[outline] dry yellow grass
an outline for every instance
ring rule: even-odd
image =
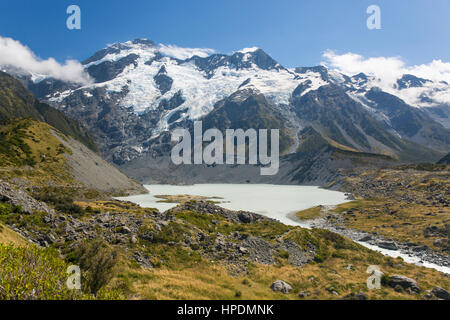
[[[439,251],[441,249],[435,246],[434,241],[440,236],[425,236],[424,230],[428,227],[435,226],[445,229],[445,225],[450,223],[450,207],[432,207],[427,205],[411,204],[388,200],[358,200],[339,205],[334,212],[339,213],[347,212],[352,208],[352,214],[342,214],[347,219],[343,222],[346,227],[367,232],[376,232],[388,238],[403,242],[411,242],[424,245]]]
[[[297,212],[296,215],[299,219],[303,220],[307,220],[314,219],[318,218],[324,215],[320,206],[315,206],[317,207],[314,207]]]
[[[20,235],[6,226],[2,224],[0,224],[0,243],[7,244],[12,243],[19,246],[25,246],[29,245],[28,241]]]
[[[443,287],[449,287],[449,280],[437,271],[406,264],[400,259],[386,259],[380,256],[378,262],[382,271],[388,274],[395,274],[400,273],[416,280],[423,291],[421,295],[410,295],[405,292],[395,292],[392,288],[384,286],[378,290],[368,290],[366,282],[369,275],[365,272],[370,263],[357,263],[363,256],[355,256],[351,264],[340,258],[332,258],[321,264],[308,264],[301,267],[297,267],[290,265],[270,265],[252,264],[247,273],[236,276],[232,276],[225,266],[218,264],[203,264],[196,267],[179,270],[164,268],[157,268],[150,270],[128,268],[122,274],[122,278],[126,277],[132,297],[136,299],[174,300],[187,299],[213,300],[244,299],[300,299],[298,293],[304,291],[311,293],[306,299],[339,299],[350,293],[364,292],[371,299],[417,299],[422,297],[425,291],[431,289],[438,283]],[[294,288],[288,295],[271,291],[270,284],[277,279],[285,280]]]

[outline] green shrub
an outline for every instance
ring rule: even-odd
[[[381,284],[385,286],[388,286],[390,283],[390,276],[386,274],[383,274],[381,278]]]
[[[78,205],[74,203],[65,203],[63,204],[59,204],[55,206],[55,210],[61,213],[66,213],[72,215],[76,217],[80,217],[84,212],[83,208]]]
[[[284,259],[288,259],[289,257],[289,252],[287,251],[281,250],[279,254],[280,257]]]
[[[57,252],[47,249],[43,250],[35,246],[23,247],[17,247],[13,245],[8,245],[0,244],[0,300],[11,299],[15,300],[40,299],[48,300],[61,299],[87,299],[91,297],[85,295],[78,290],[69,290],[66,285],[68,275],[66,272],[68,265],[62,260],[58,256]]]
[[[121,291],[117,290],[107,290],[103,288],[97,292],[96,296],[84,293],[80,290],[70,290],[67,286],[67,280],[70,275],[67,272],[68,265],[64,260],[60,259],[57,251],[50,249],[42,249],[35,246],[18,247],[12,244],[7,245],[0,243],[0,300],[76,300],[96,299],[115,300],[124,298]]]
[[[0,215],[7,215],[11,213],[11,207],[9,203],[0,203]]]
[[[33,195],[36,199],[44,202],[50,205],[53,205],[57,212],[69,214],[75,216],[73,217],[78,217],[82,216],[85,212],[82,207],[74,203],[72,198],[69,196],[60,195],[50,192],[44,190],[41,193]]]
[[[111,247],[102,239],[97,239],[89,241],[84,241],[77,246],[70,259],[74,262],[79,265],[82,271],[82,286],[85,291],[97,295],[100,289],[108,284],[110,280],[114,277],[119,257],[117,250]]]
[[[324,262],[326,258],[319,254],[316,254],[314,258],[314,261],[318,263],[320,263]]]

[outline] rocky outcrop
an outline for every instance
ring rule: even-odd
[[[219,214],[223,216],[228,220],[232,222],[249,223],[254,223],[260,221],[277,221],[263,216],[255,213],[244,211],[234,211],[225,209],[207,201],[192,201],[190,202],[186,202],[173,209],[177,211],[190,210],[200,213],[211,214]]]
[[[0,180],[0,202],[5,202],[10,204],[12,208],[16,207],[20,207],[20,211],[27,214],[31,214],[35,212],[44,212],[50,214],[54,214],[54,211],[44,203],[36,200],[23,190],[15,187],[8,183],[4,181]]]

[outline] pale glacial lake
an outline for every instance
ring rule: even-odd
[[[327,190],[314,186],[277,185],[261,184],[199,184],[195,185],[182,186],[172,185],[144,185],[149,190],[149,194],[118,198],[120,200],[124,200],[133,202],[145,207],[156,208],[162,212],[176,206],[176,203],[166,203],[158,202],[163,199],[156,198],[155,195],[181,195],[185,194],[198,196],[213,197],[219,197],[224,199],[211,199],[214,201],[220,201],[218,205],[224,208],[232,210],[241,210],[254,212],[272,218],[276,219],[283,223],[290,225],[297,225],[299,224],[287,216],[291,213],[319,205],[336,205],[347,201],[344,193],[340,192]]]

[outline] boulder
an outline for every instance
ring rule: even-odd
[[[415,252],[425,251],[429,248],[425,245],[421,245],[419,246],[414,247],[411,249]]]
[[[273,282],[270,288],[274,291],[279,291],[285,294],[291,291],[292,289],[292,287],[287,283],[281,280],[275,280],[277,281]]]
[[[440,287],[434,287],[432,291],[432,294],[438,298],[446,300],[450,300],[450,293],[446,290]]]
[[[239,212],[238,215],[239,220],[244,223],[250,223],[254,221],[254,218],[252,214],[247,212]]]
[[[365,235],[367,236],[364,236],[357,241],[363,242],[366,242],[372,240],[373,238],[373,237],[369,235]]]
[[[382,248],[390,250],[396,250],[398,249],[396,243],[393,241],[380,241],[376,244],[381,248]]]
[[[360,292],[356,294],[352,293],[347,295],[342,299],[345,300],[367,300],[367,298],[366,294]]]
[[[244,247],[239,247],[238,249],[241,254],[247,254],[248,253],[248,249]]]
[[[404,290],[411,291],[415,293],[419,293],[420,289],[416,281],[415,280],[402,275],[394,275],[390,277],[389,281],[389,285],[394,288],[402,287]]]
[[[298,296],[300,297],[298,298],[305,298],[311,295],[311,293],[307,291],[303,291],[301,292],[300,292]]]
[[[122,226],[122,228],[120,230],[121,233],[126,234],[130,234],[132,232],[130,228],[126,226]]]

